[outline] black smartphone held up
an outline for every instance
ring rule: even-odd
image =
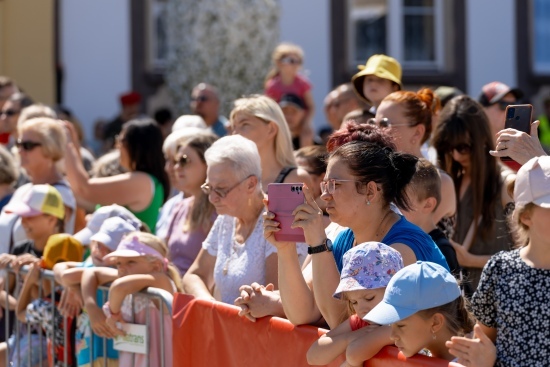
[[[523,104],[521,105],[511,105],[507,106],[505,113],[505,128],[511,128],[520,131],[524,132],[530,135],[531,125],[532,120],[533,106],[529,104]],[[503,161],[510,161],[513,160],[509,157],[501,157],[500,159]]]
[[[274,233],[276,241],[301,242],[306,242],[302,228],[291,228],[294,218],[292,213],[297,206],[304,203],[303,183],[278,183],[268,185],[268,211],[275,213],[275,220],[280,223],[280,231]]]

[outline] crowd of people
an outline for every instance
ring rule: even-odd
[[[148,365],[145,356],[113,349],[113,339],[123,334],[119,321],[145,324],[156,336],[163,330],[163,339],[152,338],[149,351],[150,366],[172,365],[172,321],[158,302],[138,294],[148,286],[238,306],[240,316],[251,321],[270,315],[286,318],[295,325],[308,324],[330,328],[302,357],[313,365],[324,365],[345,354],[346,366],[360,366],[387,345],[395,345],[406,358],[419,353],[472,367],[540,365],[550,357],[548,328],[550,291],[550,160],[538,134],[540,121],[532,121],[530,134],[504,127],[506,106],[522,103],[523,93],[498,81],[484,86],[477,100],[452,87],[423,88],[418,91],[404,91],[400,62],[386,55],[372,55],[348,83],[335,87],[323,101],[327,126],[316,134],[312,123],[315,110],[309,80],[300,72],[305,56],[300,46],[284,43],[275,48],[263,93],[237,98],[227,119],[220,114],[220,90],[203,82],[191,90],[191,114],[173,119],[169,109],[158,110],[153,119],[140,114],[140,94],[133,92],[121,96],[122,113],[112,121],[96,125],[96,143],[87,144],[78,121],[67,108],[47,106],[33,101],[11,78],[0,77],[0,269],[10,268],[9,276],[1,279],[0,306],[26,326],[0,334],[0,367],[8,360],[18,366],[33,366],[46,359],[50,365]],[[281,230],[281,218],[269,210],[269,184],[298,183],[305,200],[292,211],[291,227],[303,231],[303,242],[277,241],[275,234]],[[41,269],[52,269],[59,287],[36,289]],[[76,325],[69,344],[65,343],[66,328],[51,330],[51,320],[62,326],[64,316]],[[48,356],[45,334],[59,349]],[[108,293],[97,292],[100,285],[111,283]],[[28,272],[22,277],[13,276],[26,264]]]

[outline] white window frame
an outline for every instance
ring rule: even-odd
[[[426,62],[420,61],[408,61],[404,59],[404,0],[386,0],[387,11],[386,32],[387,36],[386,43],[386,49],[389,55],[399,60],[402,65],[403,69],[412,70],[444,70],[445,64],[445,37],[446,31],[444,25],[444,13],[445,0],[434,0],[435,54],[435,60]],[[353,9],[353,0],[348,0],[349,17],[348,28],[348,60],[350,60],[350,66],[354,67],[358,64],[364,64],[366,60],[358,60],[356,56],[355,43],[355,23],[359,20],[364,19],[370,12],[364,9]]]

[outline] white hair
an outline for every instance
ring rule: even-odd
[[[208,167],[214,166],[220,164],[229,164],[235,174],[240,180],[252,175],[257,177],[260,185],[261,183],[261,160],[255,143],[239,135],[232,135],[223,137],[213,143],[211,147],[205,152],[205,159]]]
[[[207,125],[202,117],[197,115],[183,115],[178,117],[174,123],[172,127],[172,132],[182,129],[191,128],[195,128],[206,129]]]
[[[187,140],[200,134],[205,134],[210,131],[200,128],[194,127],[188,127],[173,132],[167,136],[163,144],[162,150],[165,155],[174,156],[176,155],[178,147],[185,144]]]

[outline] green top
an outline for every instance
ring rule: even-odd
[[[161,183],[155,176],[149,175],[154,183],[154,190],[152,199],[148,207],[142,211],[138,212],[132,210],[128,208],[136,217],[147,225],[152,233],[155,233],[156,224],[159,214],[160,209],[163,204],[164,198],[164,189]]]

